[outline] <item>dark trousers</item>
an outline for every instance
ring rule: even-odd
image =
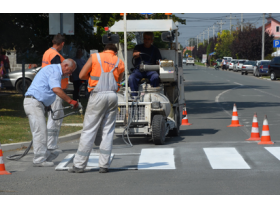
[[[150,85],[153,87],[158,87],[159,85],[159,74],[155,71],[140,72],[138,69],[135,69],[131,75],[129,77],[129,84],[131,91],[138,91],[139,89],[139,82],[144,78],[148,78],[150,81]],[[135,93],[132,93],[131,96],[136,96],[139,94]]]
[[[76,80],[78,81],[73,81],[73,85],[74,89],[73,94],[73,100],[81,99],[80,98],[79,89],[81,84],[80,80]]]

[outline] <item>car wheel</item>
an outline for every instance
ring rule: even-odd
[[[21,79],[17,81],[16,86],[16,91],[19,93],[23,93],[23,80]],[[31,81],[27,79],[25,79],[25,91],[24,91],[25,93],[31,84]]]
[[[245,71],[245,75],[248,75],[247,71],[246,73]]]
[[[243,75],[245,73],[241,71],[241,75]]]
[[[271,72],[270,75],[271,80],[276,80],[276,76],[274,72]]]

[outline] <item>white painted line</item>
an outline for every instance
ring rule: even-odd
[[[212,168],[215,169],[250,169],[250,167],[245,161],[235,148],[229,147],[231,148],[203,148],[206,154]]]
[[[55,170],[58,171],[68,170],[68,167],[66,167],[73,158],[74,156],[74,154],[69,154],[56,166]]]
[[[280,160],[280,147],[265,147],[266,151],[267,150],[274,156],[279,160]]]
[[[256,89],[253,89],[259,91],[266,94],[273,96],[277,98],[280,98],[279,96],[272,94],[268,92]]]
[[[142,149],[138,164],[138,170],[149,169],[176,169],[174,159],[174,149],[172,148],[167,148],[165,149]]]
[[[264,95],[241,95],[246,97],[249,96],[253,96],[262,97]]]
[[[242,84],[235,82],[233,83],[243,86],[243,84]]]

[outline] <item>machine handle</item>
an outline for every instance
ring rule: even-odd
[[[161,66],[157,65],[146,65],[140,64],[140,69],[139,67],[140,71],[159,71],[160,68],[159,67]]]

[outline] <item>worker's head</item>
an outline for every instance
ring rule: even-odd
[[[143,37],[144,43],[144,47],[146,48],[150,48],[152,44],[154,39],[154,35],[153,32],[144,32]]]
[[[60,34],[59,32],[57,35],[55,35],[52,41],[53,45],[57,50],[57,51],[61,51],[65,43],[65,36]]]
[[[116,55],[118,51],[118,50],[116,46],[113,44],[107,44],[104,49],[104,51],[109,50],[113,51]]]
[[[75,61],[72,59],[65,59],[61,64],[61,65],[63,76],[70,76],[75,70],[77,65]]]
[[[82,49],[80,48],[78,48],[76,54],[76,58],[80,59],[83,55]]]

